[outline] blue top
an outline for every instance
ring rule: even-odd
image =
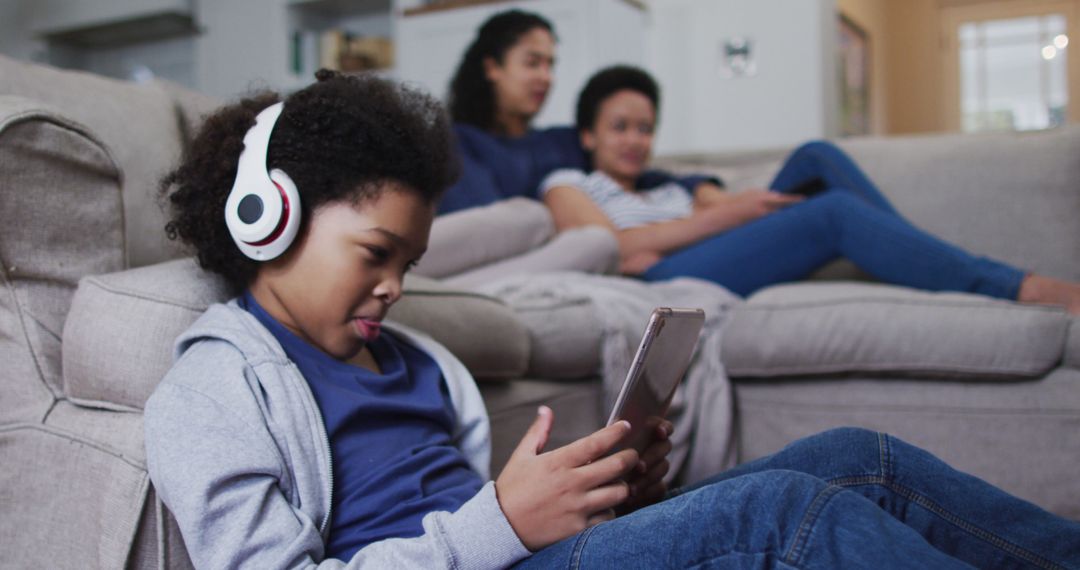
[[[295,335],[266,312],[248,291],[240,300],[240,305],[254,315],[275,337],[307,381],[322,414],[330,444],[333,467],[332,514],[325,556],[348,561],[362,546],[387,538],[421,536],[423,515],[435,511],[454,512],[477,493],[484,483],[451,439],[455,417],[441,371],[430,355],[386,332],[368,346],[383,373],[379,374],[335,359]],[[371,460],[374,456],[382,459],[377,464]]]
[[[539,186],[545,177],[555,170],[565,168],[591,171],[591,159],[581,146],[579,135],[574,127],[556,127],[540,130],[533,130],[521,137],[512,138],[496,136],[474,126],[458,123],[453,126],[462,167],[462,177],[447,190],[439,205],[439,215],[467,208],[487,205],[497,201],[520,196],[537,199]],[[651,188],[674,181],[691,190],[699,183],[706,180],[721,184],[715,177],[699,176],[676,177],[663,171],[647,171],[637,182],[638,188]]]

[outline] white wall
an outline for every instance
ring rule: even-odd
[[[832,135],[835,129],[835,5],[833,0],[652,0],[651,5],[651,39],[648,52],[648,65],[663,87],[657,154],[709,152],[788,146],[809,139]],[[758,75],[744,78],[724,78],[719,72],[722,41],[736,36],[748,37],[753,42]]]
[[[558,40],[553,87],[544,108],[534,121],[536,126],[572,124],[577,94],[591,74],[603,67],[616,63],[643,65],[645,57],[643,41],[646,13],[622,0],[519,0],[404,17],[399,21],[397,31],[397,74],[400,79],[414,83],[441,99],[446,95],[450,81],[462,55],[482,22],[496,12],[516,8],[535,12],[552,21]]]
[[[418,82],[441,98],[466,43],[472,38],[476,24],[492,12],[516,5],[552,18],[560,37],[555,85],[545,109],[537,119],[538,125],[571,123],[576,94],[587,77],[599,67],[618,62],[642,63],[655,74],[664,89],[657,154],[711,152],[787,146],[835,133],[835,0],[650,0],[644,14],[622,0],[519,0],[393,20],[400,77]],[[290,69],[291,31],[290,0],[190,0],[200,33],[187,41],[191,60],[190,86],[211,95],[228,99],[259,87],[291,89],[311,81],[310,76],[296,77]],[[24,59],[43,60],[44,46],[29,30],[31,0],[4,0],[0,2],[0,53]],[[758,72],[755,77],[726,79],[717,74],[722,40],[739,35],[754,40]],[[364,0],[364,6],[390,1],[396,14],[419,0]],[[141,56],[161,55],[159,46],[144,46]]]

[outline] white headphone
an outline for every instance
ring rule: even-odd
[[[237,175],[225,206],[225,220],[231,236],[242,253],[252,259],[260,261],[272,260],[285,252],[297,235],[301,216],[300,198],[294,183],[284,171],[277,169],[267,172],[266,165],[268,145],[276,122],[283,109],[284,103],[280,102],[266,108],[257,115],[255,124],[243,137],[244,148],[239,159]]]

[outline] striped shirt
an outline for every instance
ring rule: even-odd
[[[542,198],[551,188],[566,186],[576,188],[585,193],[605,214],[618,229],[622,230],[660,222],[689,217],[693,208],[693,198],[687,190],[675,182],[669,182],[651,189],[628,192],[600,170],[587,174],[579,170],[563,169],[553,172],[545,178],[541,184],[539,193]]]

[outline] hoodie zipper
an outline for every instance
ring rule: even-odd
[[[333,475],[333,461],[329,439],[322,419],[321,412],[316,410],[320,423],[323,427],[321,433],[325,452],[327,457],[328,481],[326,492],[328,499],[327,511],[320,525],[320,535],[325,536],[326,530],[330,521],[332,509],[332,497],[334,476]]]
[[[317,421],[317,431],[319,432],[327,459],[327,484],[325,490],[327,498],[327,510],[319,526],[320,535],[326,538],[326,531],[332,515],[332,502],[334,478],[333,473],[333,458],[329,438],[326,432],[325,423],[320,410],[309,385],[293,362],[291,366],[295,374],[294,379],[299,378],[303,393],[308,397],[308,404]]]

